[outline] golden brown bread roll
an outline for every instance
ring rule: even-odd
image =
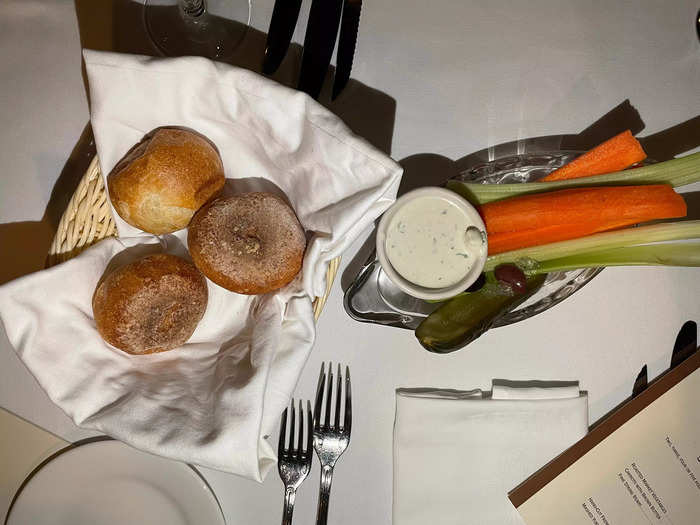
[[[217,199],[204,206],[193,218],[188,229],[188,246],[195,264],[207,277],[220,286],[241,294],[263,294],[277,289],[289,283],[301,269],[306,241],[304,231],[293,210],[281,198],[269,193],[246,193],[230,197]]]
[[[145,354],[169,350],[183,345],[191,336],[206,310],[208,295],[206,280],[193,264],[177,256],[166,254],[158,254],[145,257],[121,267],[111,273],[98,284],[92,299],[93,311],[98,331],[106,342],[130,354]]]
[[[225,179],[222,161],[216,149],[201,135],[184,129],[160,128],[126,155],[108,177],[108,188],[111,201],[120,216],[128,223],[147,232],[158,234],[173,232],[186,227],[195,212],[223,188]]]

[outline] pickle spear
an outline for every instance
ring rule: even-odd
[[[439,353],[449,353],[465,346],[487,331],[499,315],[513,308],[527,299],[543,284],[547,274],[527,276],[525,293],[515,294],[511,287],[495,278],[490,272],[483,287],[475,292],[463,293],[451,299],[430,314],[415,330],[415,335],[423,347],[432,352]]]

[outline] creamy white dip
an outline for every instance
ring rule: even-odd
[[[466,213],[453,203],[439,197],[427,196],[411,200],[399,208],[391,218],[386,231],[385,252],[390,263],[401,276],[417,285],[430,288],[442,288],[454,285],[467,275],[472,266],[482,255],[486,248],[485,235],[479,228],[475,226]]]

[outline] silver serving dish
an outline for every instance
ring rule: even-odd
[[[345,292],[344,305],[347,312],[352,318],[361,321],[414,330],[425,317],[438,307],[439,303],[429,303],[409,296],[396,287],[382,270],[373,250]],[[537,180],[576,157],[580,151],[557,151],[542,153],[513,155],[481,163],[459,172],[454,179],[489,184],[530,182]],[[493,327],[505,326],[526,319],[544,311],[561,302],[581,288],[600,272],[603,268],[590,268],[563,272],[550,273],[542,287],[526,301],[510,311],[504,313],[494,322]]]

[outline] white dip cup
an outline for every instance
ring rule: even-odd
[[[486,228],[482,219],[475,207],[455,192],[439,187],[425,187],[408,192],[402,196],[385,212],[380,221],[377,232],[376,241],[376,251],[382,269],[396,286],[406,293],[417,298],[427,300],[443,300],[454,296],[468,288],[478,277],[482,272],[487,256],[487,243],[479,250],[475,250],[471,253],[470,266],[465,264],[465,274],[459,281],[444,288],[433,288],[419,285],[410,281],[400,274],[391,264],[386,250],[387,231],[393,217],[401,208],[418,199],[441,199],[455,206],[464,214],[471,225],[479,229],[486,237]]]

